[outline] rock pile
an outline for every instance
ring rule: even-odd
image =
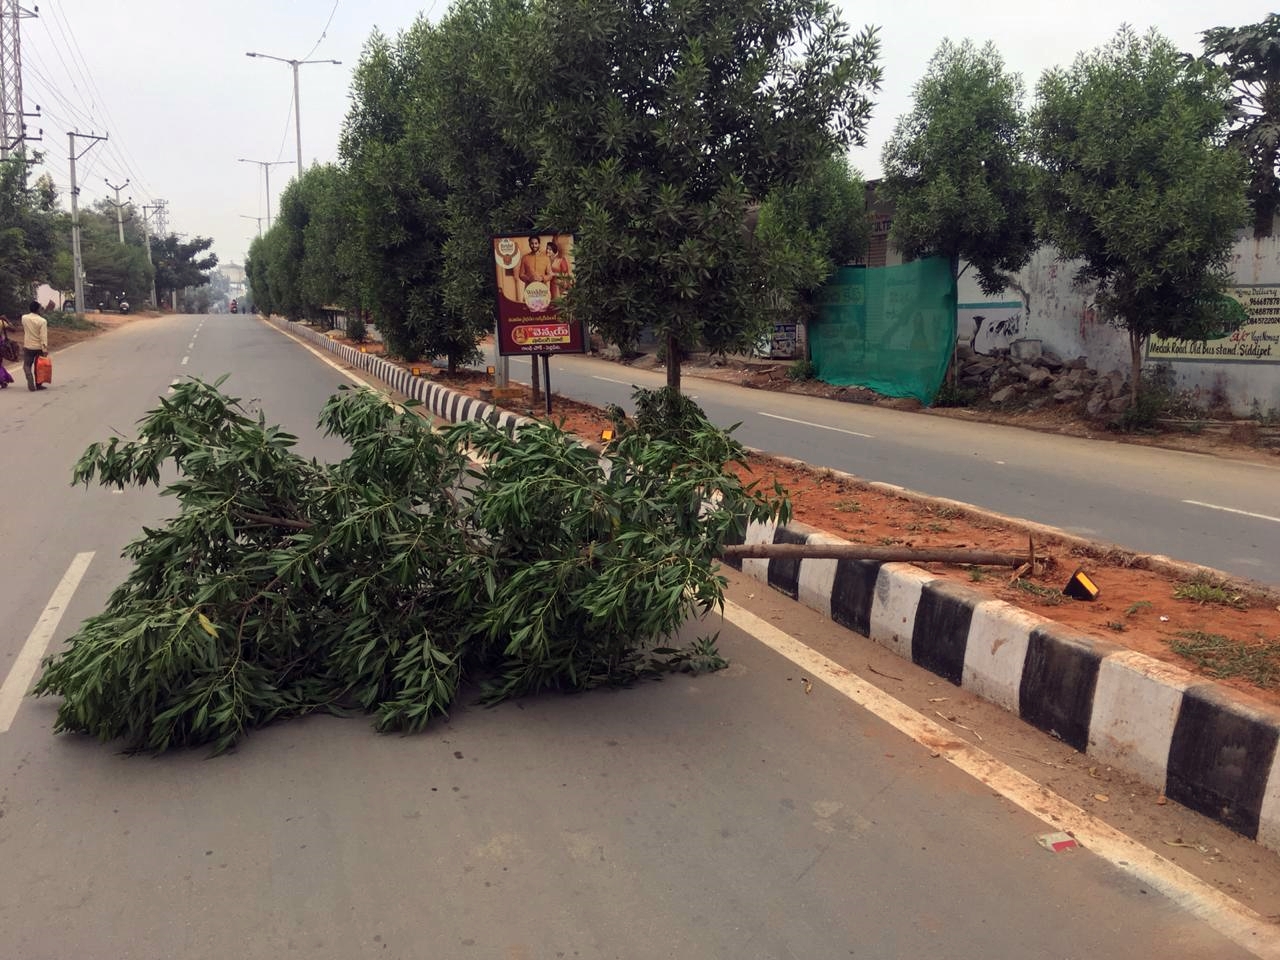
[[[1129,405],[1127,378],[1118,371],[1102,375],[1089,368],[1085,357],[1064,361],[1050,350],[1034,351],[1025,359],[1017,359],[1006,349],[991,355],[976,354],[969,346],[961,345],[957,353],[957,383],[962,388],[981,391],[990,403],[997,406],[1037,409],[1052,404],[1077,406],[1091,419],[1107,419],[1123,412]]]

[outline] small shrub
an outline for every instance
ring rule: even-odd
[[[1188,600],[1201,604],[1211,603],[1241,609],[1247,604],[1243,596],[1230,589],[1223,583],[1204,578],[1197,578],[1181,584],[1175,588],[1174,595],[1175,599]]]
[[[860,502],[855,499],[846,499],[838,501],[834,504],[835,509],[843,512],[856,513],[861,512],[862,508]]]
[[[800,359],[791,364],[787,371],[787,375],[790,380],[798,382],[814,380],[817,376],[817,368],[811,361],[804,359]]]
[[[346,334],[348,339],[356,343],[364,343],[368,338],[367,328],[363,318],[358,312],[348,317],[346,324]]]
[[[1025,593],[1035,597],[1047,605],[1059,605],[1066,600],[1065,595],[1058,589],[1044,586],[1021,578],[1013,582],[1013,586]]]
[[[1193,392],[1177,388],[1172,368],[1167,364],[1156,364],[1144,369],[1137,396],[1137,401],[1126,409],[1111,426],[1117,432],[1157,432],[1159,419],[1193,419],[1204,416]]]
[[[979,395],[979,391],[972,388],[967,388],[947,382],[940,387],[933,400],[931,406],[941,408],[969,407],[975,403]]]
[[[1128,607],[1125,612],[1126,616],[1131,617],[1135,616],[1138,612],[1151,609],[1153,605],[1150,601],[1143,600],[1135,602]]]
[[[969,568],[968,574],[971,582],[984,582],[987,578],[986,573],[980,568],[976,567]]]
[[[1105,624],[1107,628],[1117,632],[1125,632],[1127,629],[1126,625],[1121,621],[1109,621]]]

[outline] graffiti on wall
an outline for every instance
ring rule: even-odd
[[[1147,357],[1154,360],[1221,362],[1280,363],[1280,284],[1228,287],[1227,294],[1242,304],[1248,319],[1239,329],[1222,337],[1203,341],[1155,338],[1149,340]]]
[[[1016,300],[1001,302],[960,304],[957,309],[957,325],[958,337],[961,342],[968,342],[974,351],[981,354],[993,354],[1001,350],[1008,350],[1011,343],[1022,336],[1024,317],[1024,305]]]

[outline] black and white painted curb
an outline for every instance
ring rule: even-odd
[[[846,560],[745,559],[731,565],[958,686],[1000,706],[1090,756],[1133,775],[1179,802],[1274,850],[1280,850],[1280,711],[1177,667],[1087,635],[908,564]],[[419,400],[434,414],[446,420],[488,419],[511,428],[523,418],[413,376],[401,367],[334,341],[300,324],[271,321]],[[801,524],[751,523],[745,531],[745,543],[843,543],[841,539]]]

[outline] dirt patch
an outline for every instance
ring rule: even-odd
[[[1275,596],[1214,582],[1196,583],[1144,568],[1141,555],[1093,548],[1036,534],[1035,549],[1042,568],[1013,581],[1009,569],[920,564],[926,570],[1078,630],[1212,678],[1280,707],[1280,603]],[[919,502],[825,470],[798,466],[760,455],[751,455],[742,475],[770,484],[776,480],[788,491],[796,520],[862,545],[966,548],[1025,554],[1029,550],[1027,529],[959,508]],[[610,422],[600,408],[554,394],[552,420],[586,440],[597,441]],[[418,363],[439,384],[474,397],[491,382],[481,371],[463,371],[451,376]],[[1061,592],[1076,569],[1083,569],[1101,590],[1092,602],[1068,599]],[[535,411],[528,386],[517,384],[524,399],[504,405],[516,413],[542,417],[541,404]]]

